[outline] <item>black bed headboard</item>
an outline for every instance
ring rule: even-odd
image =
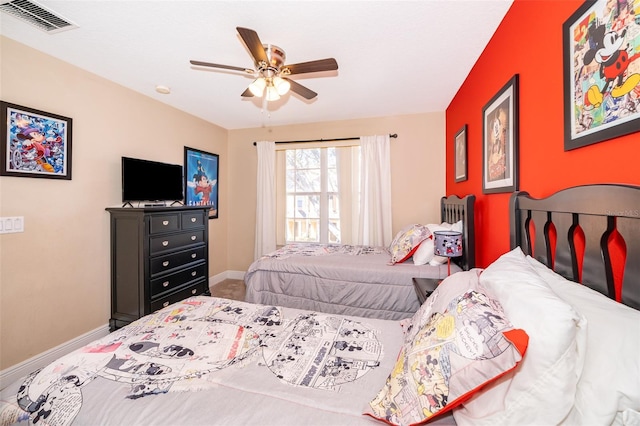
[[[476,266],[475,259],[475,236],[474,213],[475,195],[468,195],[462,198],[455,195],[441,198],[441,222],[453,223],[463,220],[463,255],[457,258],[453,258],[452,261],[458,264],[464,270],[470,270]]]
[[[570,280],[579,282],[633,308],[640,309],[640,186],[609,184],[597,184],[569,188],[542,199],[534,199],[525,192],[516,192],[510,198],[510,244],[512,249],[519,246],[528,254]],[[622,241],[623,250],[626,254],[624,263],[618,260],[608,242],[614,237]],[[553,234],[557,242],[553,246]]]

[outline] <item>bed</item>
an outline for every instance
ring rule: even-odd
[[[244,277],[247,302],[278,305],[332,313],[397,320],[409,317],[417,311],[419,305],[411,278],[427,278],[444,279],[448,273],[448,266],[444,259],[433,255],[433,239],[411,239],[417,235],[423,237],[432,235],[425,229],[439,229],[438,225],[456,224],[463,235],[462,256],[452,260],[451,271],[469,270],[475,266],[474,195],[468,195],[462,198],[453,195],[441,198],[441,224],[433,225],[412,224],[399,231],[394,242],[401,240],[402,244],[391,244],[389,248],[397,248],[396,253],[385,247],[315,244],[289,244],[258,259],[250,265]]]
[[[90,425],[123,424],[132,425],[207,424],[315,425],[402,424],[524,425],[559,424],[581,425],[638,424],[640,417],[640,313],[639,309],[640,279],[635,262],[640,238],[640,187],[597,185],[569,189],[539,200],[518,192],[511,199],[513,248],[486,268],[458,272],[445,279],[411,318],[396,321],[332,314],[202,296],[186,299],[140,319],[52,363],[3,389],[0,394],[0,424]],[[581,265],[583,285],[563,277],[573,263]],[[622,238],[625,247],[612,256],[612,246],[619,246]],[[564,235],[581,235],[564,245]],[[547,266],[552,263],[562,274]]]

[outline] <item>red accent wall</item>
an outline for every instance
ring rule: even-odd
[[[485,267],[509,250],[509,193],[482,194],[482,108],[514,74],[519,74],[519,148],[520,190],[529,192],[533,197],[544,197],[566,187],[596,183],[623,183],[640,185],[640,132],[564,152],[562,24],[583,4],[583,0],[515,0],[505,17],[446,111],[446,150],[447,162],[446,193],[459,195],[476,194],[476,254],[478,267]],[[468,180],[456,184],[454,176],[454,139],[456,132],[467,123],[468,151]]]

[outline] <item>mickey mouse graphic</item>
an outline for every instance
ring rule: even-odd
[[[588,39],[590,48],[585,54],[583,60],[584,65],[587,66],[595,60],[600,66],[600,77],[605,80],[604,86],[600,89],[597,84],[592,85],[585,95],[584,103],[595,108],[599,107],[605,95],[608,91],[612,97],[619,98],[631,92],[640,82],[640,74],[634,73],[625,78],[625,74],[630,63],[640,58],[640,52],[630,57],[626,49],[622,49],[626,34],[626,28],[619,33],[615,31],[608,31],[604,25],[599,25],[594,22],[588,29]]]

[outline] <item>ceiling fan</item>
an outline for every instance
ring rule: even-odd
[[[253,57],[255,69],[232,66],[194,60],[189,61],[192,65],[240,71],[257,77],[242,94],[243,97],[260,97],[265,96],[266,101],[275,101],[290,90],[307,99],[314,99],[318,94],[288,77],[292,75],[325,71],[338,70],[338,64],[334,58],[330,58],[294,64],[286,65],[285,60],[286,56],[284,50],[277,46],[269,44],[263,44],[254,30],[237,26],[238,32]]]

